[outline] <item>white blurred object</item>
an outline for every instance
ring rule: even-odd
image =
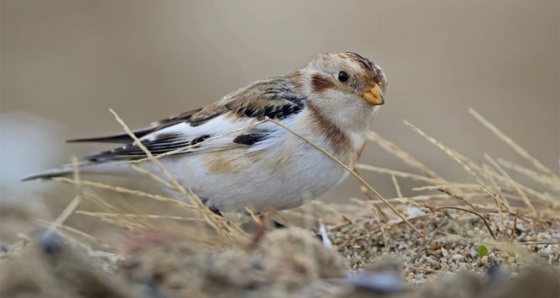
[[[324,246],[328,247],[332,247],[332,242],[328,236],[327,229],[326,227],[320,219],[320,230],[319,228],[321,238]]]
[[[64,144],[63,130],[60,125],[50,120],[25,112],[0,113],[0,200],[4,203],[10,203],[21,202],[21,199],[36,191],[48,187],[46,183],[36,182],[20,182],[21,178],[40,169],[45,169],[64,162],[67,158]]]
[[[407,206],[406,212],[409,218],[413,218],[419,216],[425,215],[427,213],[423,210],[415,206]]]

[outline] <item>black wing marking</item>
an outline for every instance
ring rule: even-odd
[[[267,134],[263,132],[264,133],[255,133],[243,134],[236,137],[233,141],[233,143],[250,146],[254,145],[268,138]]]
[[[87,138],[74,139],[66,140],[67,143],[85,143],[89,142],[106,143],[117,143],[128,144],[134,141],[127,133],[121,133],[123,134],[118,134],[107,136]],[[140,129],[132,132],[137,138],[141,138],[153,132],[155,127],[148,127],[149,128]]]
[[[194,146],[183,151],[176,154],[187,153],[197,146],[195,145],[211,137],[208,135],[204,135],[191,139],[187,139],[183,134],[177,133],[160,134],[154,140],[141,140],[142,144],[154,155],[162,154],[190,146]],[[131,160],[145,158],[146,156],[145,152],[138,146],[134,142],[120,147],[83,157],[83,160],[97,162],[127,160]]]

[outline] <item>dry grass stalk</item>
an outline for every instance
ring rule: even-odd
[[[418,169],[429,177],[433,179],[440,180],[445,180],[432,170],[426,165],[418,160],[413,156],[395,144],[382,137],[378,134],[370,130],[366,135],[369,140],[376,142],[379,146],[397,157],[402,160],[407,164],[413,167]]]
[[[519,183],[515,182],[509,175],[506,171],[502,169],[500,165],[492,159],[489,155],[485,154],[485,158],[505,177],[509,180],[511,184],[517,191],[522,198],[527,207],[529,208],[533,216],[537,214],[537,212],[535,208],[527,196],[522,190],[519,186]]]
[[[170,180],[172,185],[177,191],[186,196],[187,196],[187,192],[185,190],[177,181],[173,176],[163,165],[159,160],[154,157],[154,156],[145,146],[134,134],[125,123],[118,115],[116,112],[111,109],[109,110],[113,115],[117,121],[123,128],[128,135],[134,140],[134,144],[140,148],[144,152],[148,158],[148,160],[152,162],[157,165],[164,175]],[[203,204],[199,202],[195,202],[195,200],[189,197],[194,205],[197,205],[197,203]]]
[[[484,164],[482,168],[483,168],[484,172],[488,178],[492,184],[492,186],[496,191],[496,193],[492,195],[493,194],[487,193],[493,198],[494,198],[498,211],[500,220],[500,227],[503,231],[505,228],[504,219],[502,211],[502,208],[504,208],[509,212],[511,212],[511,208],[508,201],[507,201],[500,188],[497,184],[495,180],[492,176],[493,175],[487,175],[488,173],[492,171],[492,170],[488,165]]]
[[[517,193],[516,189],[512,188],[510,179],[494,171],[489,171],[484,168],[484,164],[478,165],[471,161],[466,161],[472,169],[480,173],[488,179],[494,179],[496,183],[500,184],[504,190],[509,190]],[[518,184],[517,186],[524,192],[531,197],[550,203],[557,203],[558,199],[546,193],[542,193],[524,185]]]
[[[533,164],[533,166],[542,172],[556,180],[560,185],[560,177],[558,176],[552,171],[535,158],[530,155],[529,153],[516,143],[509,137],[502,132],[495,126],[483,117],[477,112],[474,109],[470,108],[469,111],[475,118],[511,147],[520,155],[527,160]]]
[[[67,225],[62,224],[57,229],[65,232],[69,232],[78,236],[88,241],[97,245],[99,245],[108,250],[113,249],[113,246],[102,240],[82,231]],[[52,221],[48,221],[43,219],[35,219],[40,223],[49,226],[52,224]]]
[[[426,139],[431,143],[440,149],[454,160],[460,165],[462,166],[464,170],[478,182],[482,185],[482,182],[476,170],[472,168],[469,164],[468,159],[454,150],[444,145],[415,126],[405,120],[404,123],[408,126],[415,132],[422,136]]]
[[[423,163],[419,161],[410,154],[399,147],[395,144],[383,138],[379,135],[374,133],[375,134],[369,134],[369,138],[381,144],[381,147],[405,162],[405,163],[410,165],[429,175],[434,181],[429,181],[430,183],[437,184],[449,183]],[[438,190],[449,195],[451,197],[459,200],[468,205],[472,208],[475,209],[471,203],[467,201],[461,196],[452,193],[447,189],[438,189]],[[451,149],[445,148],[445,152],[449,154],[460,163],[467,159]],[[408,178],[416,178],[416,180],[427,180],[425,177],[414,174],[405,173],[393,171],[393,174],[398,175],[405,176]],[[419,133],[427,137],[429,141],[434,141],[439,144],[435,139],[429,137],[418,129]],[[377,170],[374,168],[368,168],[371,170]],[[360,166],[360,168],[364,168],[365,166]],[[474,177],[479,181],[478,177]]]
[[[373,197],[368,190],[367,186],[365,185],[361,182],[359,182],[360,186],[360,189],[364,195],[368,200],[373,201],[374,199]],[[387,221],[389,219],[387,215],[384,213],[382,209],[378,208],[374,205],[373,208],[377,209],[375,211],[379,216],[383,217],[383,221]],[[355,173],[361,177],[361,175],[358,168],[356,167],[355,166],[354,171]]]
[[[499,164],[505,168],[509,169],[522,175],[554,191],[560,192],[560,183],[554,179],[549,176],[539,173],[516,164],[510,161],[498,158],[497,160],[498,164]]]
[[[166,197],[159,195],[152,194],[137,190],[134,190],[119,186],[115,186],[97,182],[82,180],[80,185],[87,186],[107,190],[114,191],[120,193],[128,194],[136,196],[141,197],[147,198],[162,202],[171,203],[178,205],[181,207],[193,210],[197,208],[193,206],[182,201]],[[63,177],[57,177],[52,180],[59,181],[74,184],[75,182],[74,180]]]
[[[205,219],[199,218],[192,218],[179,216],[175,216],[155,214],[147,214],[125,213],[120,213],[98,212],[94,212],[78,210],[74,213],[93,217],[106,218],[111,218],[120,217],[124,218],[147,219],[158,219],[156,220],[165,219],[170,220],[191,222],[196,221],[202,221]]]
[[[77,194],[69,203],[65,208],[61,214],[55,219],[49,227],[45,236],[45,237],[49,237],[49,235],[55,232],[72,214],[80,203],[81,201],[80,190],[81,192],[81,183],[79,173],[78,163],[76,158],[72,158],[73,174],[73,180],[77,190]]]
[[[414,181],[420,181],[424,182],[438,184],[436,183],[441,183],[441,180],[427,177],[421,175],[398,171],[377,167],[365,164],[357,164],[357,168],[361,170],[371,171],[383,174],[385,174],[397,177],[406,178],[410,179]]]
[[[173,185],[166,181],[162,178],[151,172],[136,165],[131,163],[130,166],[135,170],[140,173],[144,174],[148,176],[152,179],[162,184],[168,188],[171,189],[175,188],[173,186]]]

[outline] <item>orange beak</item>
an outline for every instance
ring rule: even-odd
[[[363,97],[369,104],[374,106],[377,105],[383,105],[384,103],[384,99],[383,94],[378,84],[375,84],[374,87],[364,92]]]

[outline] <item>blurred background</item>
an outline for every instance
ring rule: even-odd
[[[48,194],[49,183],[18,183],[18,179],[27,174],[67,162],[73,156],[104,148],[97,145],[65,145],[63,139],[121,132],[121,128],[108,111],[114,108],[130,127],[142,127],[155,120],[205,105],[252,81],[293,71],[321,52],[353,51],[369,57],[383,68],[389,80],[386,104],[373,122],[372,129],[410,152],[446,178],[461,181],[466,175],[463,170],[440,151],[406,127],[401,120],[406,119],[445,144],[476,160],[485,153],[526,164],[517,154],[468,114],[468,107],[474,108],[546,165],[558,172],[560,153],[560,101],[559,80],[560,9],[558,0],[451,1],[447,0],[350,1],[236,1],[44,0],[1,0],[1,158],[2,197],[22,201],[23,191]],[[405,171],[411,170],[400,161],[373,144],[368,144],[362,159],[363,163]],[[329,201],[361,196],[357,182],[351,178],[322,198]],[[363,172],[367,181],[389,198],[396,195],[390,177]],[[404,191],[409,193],[407,181],[402,181]]]

